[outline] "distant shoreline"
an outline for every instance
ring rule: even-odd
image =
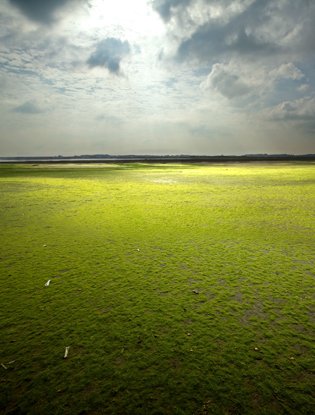
[[[119,163],[201,163],[234,162],[268,162],[272,161],[276,162],[295,161],[315,161],[315,154],[308,154],[306,155],[256,155],[228,156],[118,156],[116,157],[112,156],[103,158],[99,156],[83,157],[78,156],[76,157],[0,157],[0,164],[62,164],[73,163],[77,164],[88,163],[102,164]]]

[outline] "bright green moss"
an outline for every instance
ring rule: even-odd
[[[2,403],[5,413],[56,414],[272,414],[311,414],[315,405],[314,392],[314,240],[315,164],[253,164],[193,165],[96,165],[0,166],[1,290],[2,331],[1,335],[2,361],[7,369],[1,367]],[[63,360],[64,346],[70,346],[69,357]],[[50,287],[43,286],[49,278]]]

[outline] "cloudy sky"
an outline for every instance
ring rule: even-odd
[[[182,154],[315,153],[315,0],[44,0],[0,0],[0,155],[63,155],[104,153],[117,154]]]

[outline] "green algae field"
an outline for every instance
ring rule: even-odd
[[[113,415],[290,414],[315,414],[315,236],[315,163],[154,164],[102,164],[0,165],[0,209],[1,241],[0,264],[1,288],[1,323],[0,410],[5,414],[109,414]]]

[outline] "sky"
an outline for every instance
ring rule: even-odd
[[[315,0],[44,0],[0,0],[0,156],[107,154],[194,154],[199,155],[271,153],[289,153],[294,154],[315,153]]]

